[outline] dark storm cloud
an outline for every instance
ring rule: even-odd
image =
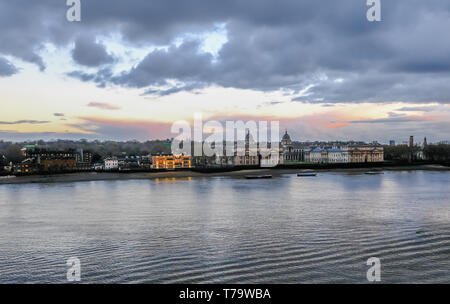
[[[266,91],[290,89],[297,93],[312,85],[307,95],[292,97],[297,101],[314,103],[365,102],[450,102],[450,36],[447,32],[450,27],[450,3],[446,0],[408,0],[382,1],[382,23],[371,23],[366,20],[366,0],[324,0],[320,1],[268,0],[225,1],[203,0],[156,0],[114,1],[108,0],[82,1],[82,23],[70,23],[65,20],[66,7],[64,1],[58,4],[52,0],[34,1],[17,0],[0,3],[0,42],[0,53],[11,55],[36,64],[43,70],[45,64],[39,54],[39,48],[47,42],[62,46],[74,41],[82,34],[92,37],[119,33],[125,42],[135,46],[170,45],[167,50],[152,51],[136,66],[114,75],[103,68],[97,73],[75,71],[69,74],[84,81],[94,81],[101,87],[110,83],[123,86],[142,88],[160,95],[212,85]],[[217,23],[225,23],[229,39],[216,58],[200,51],[198,43],[187,41],[177,46],[173,45],[174,39],[185,34],[212,30]],[[94,66],[111,61],[103,46],[92,42],[77,44],[73,58],[83,65]],[[178,83],[171,88],[169,80]]]
[[[18,71],[18,70],[14,65],[4,58],[0,57],[0,77],[4,77],[13,75],[17,73]]]
[[[105,64],[114,62],[113,56],[107,53],[105,46],[95,41],[95,37],[87,37],[83,36],[78,38],[75,43],[75,47],[72,52],[72,56],[75,62],[81,65],[92,67],[96,67]]]
[[[118,77],[113,78],[113,82],[134,87],[145,87],[151,85],[155,85],[166,84],[166,79],[178,79],[184,81],[193,81],[200,82],[213,73],[212,62],[212,56],[208,53],[199,53],[199,41],[188,41],[177,47],[173,46],[167,50],[156,50],[150,53],[141,61],[137,67],[132,69],[128,72]]]

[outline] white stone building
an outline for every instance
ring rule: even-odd
[[[119,162],[117,158],[113,157],[111,158],[106,158],[104,161],[104,169],[107,170],[111,170],[118,169],[119,167]]]
[[[346,147],[342,147],[344,148],[335,148],[327,149],[327,157],[328,163],[348,163],[349,161],[348,148]]]
[[[325,149],[319,148],[315,148],[309,152],[309,159],[308,161],[312,163],[322,163],[326,160],[322,157],[324,150]]]

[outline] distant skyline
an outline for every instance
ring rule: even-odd
[[[382,22],[368,22],[366,18],[366,0],[315,1],[224,0],[138,0],[126,1],[104,0],[82,0],[82,22],[67,22],[65,1],[42,0],[38,1],[17,0],[0,2],[0,139],[11,141],[50,139],[148,140],[176,137],[169,132],[173,122],[179,120],[192,121],[194,113],[201,112],[206,120],[280,120],[280,130],[287,130],[294,140],[352,140],[388,142],[393,139],[399,144],[413,135],[419,143],[425,136],[430,143],[450,139],[450,23],[450,3],[445,0],[410,0],[382,1]]]
[[[33,139],[27,136],[34,136],[34,133],[20,133],[20,135],[10,139],[0,138],[0,141],[5,142],[10,142],[21,143],[26,142],[32,144],[37,144],[41,141],[47,142],[53,142],[61,140],[66,141],[86,141],[90,142],[99,141],[114,141],[118,142],[137,141],[142,143],[148,141],[163,141],[175,139],[174,136],[158,138],[148,138],[140,140],[134,138],[114,139],[101,139],[91,136],[79,138],[79,134],[66,134],[62,137],[51,137],[54,136],[58,136],[60,134],[48,132],[41,137]],[[401,138],[397,140],[393,139],[382,141],[373,140],[349,139],[342,140],[334,139],[326,140],[305,138],[307,139],[298,139],[291,136],[292,142],[303,142],[301,143],[310,142],[364,142],[370,144],[375,142],[384,145],[390,145],[393,140],[395,145],[409,144],[410,137]],[[414,137],[414,145],[423,145],[426,138],[428,144],[450,143],[450,140],[438,140],[434,142],[425,137],[417,137],[413,135]],[[284,133],[280,132],[280,139]],[[289,133],[290,136],[293,133]],[[207,136],[205,135],[205,140]]]

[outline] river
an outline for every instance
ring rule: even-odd
[[[359,173],[325,172],[313,177],[297,177],[295,173],[277,176],[272,179],[248,180],[238,177],[163,178],[152,180],[128,180],[61,183],[40,183],[0,185],[0,283],[67,283],[67,258],[76,257],[81,262],[81,283],[366,283],[367,261],[372,256],[381,260],[381,281],[387,283],[450,283],[450,173],[437,171],[396,171],[378,175],[366,175]]]

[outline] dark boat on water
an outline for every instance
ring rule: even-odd
[[[248,175],[244,177],[247,179],[268,179],[272,178],[272,175]]]
[[[302,177],[313,177],[317,175],[317,173],[315,171],[311,170],[303,170],[303,171],[297,174],[297,176]]]

